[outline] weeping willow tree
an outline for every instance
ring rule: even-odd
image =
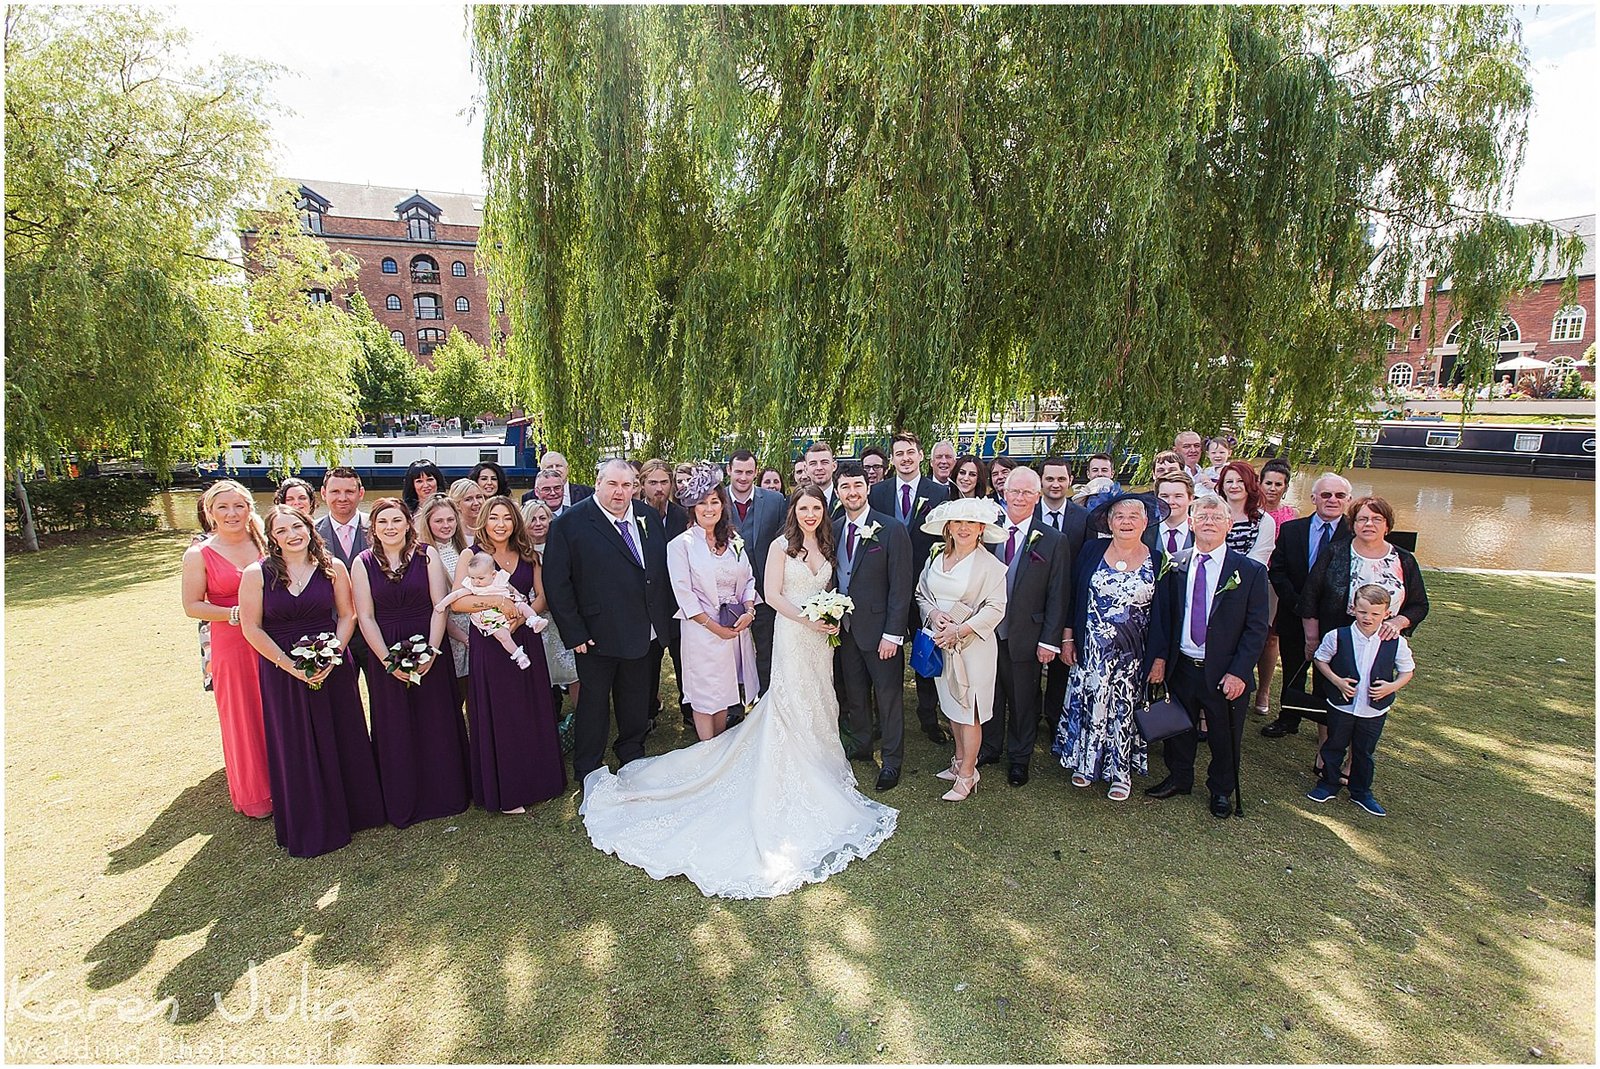
[[[734,436],[774,456],[801,427],[829,434],[851,425],[936,432],[965,414],[1001,418],[1019,401],[1046,399],[1062,419],[1119,429],[1126,444],[1168,442],[1182,426],[1280,436],[1290,454],[1347,458],[1354,446],[1351,416],[1369,406],[1383,369],[1384,309],[1411,302],[1424,273],[1450,274],[1457,312],[1468,324],[1497,324],[1504,299],[1546,255],[1577,256],[1547,225],[1504,219],[1532,102],[1518,23],[1508,9],[1483,7],[475,7],[470,26],[485,93],[486,226],[482,248],[511,319],[510,355],[521,395],[543,410],[553,444],[586,458],[627,430],[663,456],[709,452]],[[1468,379],[1486,381],[1494,353],[1466,351]]]

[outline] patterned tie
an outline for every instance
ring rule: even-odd
[[[1167,550],[1169,554],[1175,555],[1178,551],[1176,529],[1170,527],[1167,532]]]
[[[1008,566],[1011,565],[1014,559],[1016,546],[1015,542],[1018,530],[1017,525],[1011,525],[1007,528],[1009,532],[1005,550],[1005,561]]]
[[[1315,562],[1320,553],[1327,548],[1331,541],[1332,525],[1326,521],[1318,520],[1321,527],[1321,534],[1314,544],[1308,563],[1308,567]]]
[[[630,553],[638,565],[643,566],[642,557],[635,542],[632,532],[632,525],[627,519],[614,521],[614,522]]]
[[[851,521],[848,525],[847,550],[847,557],[853,561],[857,543],[857,524]]]
[[[903,522],[908,524],[911,517],[911,485],[903,483],[901,487],[901,502],[900,509]]]
[[[1203,650],[1207,631],[1207,582],[1206,567],[1209,560],[1209,554],[1200,554],[1197,559],[1191,603],[1189,632],[1192,643]]]

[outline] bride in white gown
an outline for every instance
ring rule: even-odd
[[[790,506],[785,534],[773,539],[766,564],[765,593],[778,616],[774,629],[771,685],[741,725],[691,747],[632,762],[614,775],[604,765],[586,777],[581,813],[594,846],[642,869],[655,879],[684,874],[705,894],[733,898],[775,897],[824,879],[877,849],[895,830],[898,811],[862,796],[840,742],[829,636],[837,629],[803,619],[798,606],[832,584],[832,530],[821,494],[808,488],[797,494]],[[788,548],[797,540],[802,547],[792,556]]]

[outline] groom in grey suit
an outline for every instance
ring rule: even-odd
[[[322,493],[329,513],[315,523],[315,527],[330,553],[337,558],[349,569],[353,569],[355,558],[370,545],[366,518],[358,509],[364,494],[364,488],[359,474],[353,467],[341,466],[329,469],[322,479]],[[365,671],[366,646],[358,626],[352,636],[348,650],[358,670]]]
[[[752,451],[740,449],[731,455],[728,466],[730,495],[733,511],[731,518],[735,529],[743,540],[754,575],[757,592],[762,600],[757,604],[751,629],[756,651],[761,693],[770,683],[775,611],[765,602],[765,563],[770,545],[783,530],[787,509],[784,496],[756,486],[757,462]]]

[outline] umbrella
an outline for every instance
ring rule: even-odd
[[[1496,365],[1495,370],[1500,371],[1512,371],[1546,369],[1550,362],[1536,358],[1527,356],[1518,356],[1501,362]]]

